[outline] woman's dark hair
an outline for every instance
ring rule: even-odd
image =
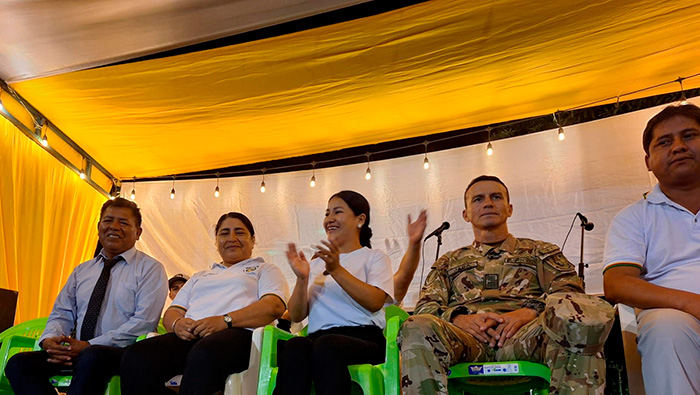
[[[241,221],[247,229],[251,235],[252,238],[255,234],[253,226],[251,222],[244,214],[237,212],[230,212],[221,216],[217,222],[215,229],[215,236],[218,235],[218,231],[225,220],[229,218],[237,219]]]
[[[333,195],[329,200],[337,197],[343,200],[353,212],[356,217],[363,213],[366,217],[366,219],[361,228],[359,237],[361,246],[371,248],[371,244],[370,240],[372,236],[372,231],[369,226],[370,222],[370,207],[368,202],[364,196],[354,191],[344,190]]]

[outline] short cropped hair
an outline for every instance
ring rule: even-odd
[[[229,218],[236,219],[240,220],[247,229],[251,236],[251,237],[255,237],[255,232],[252,223],[248,217],[241,213],[237,212],[230,212],[225,214],[224,214],[219,218],[215,227],[215,236],[218,235],[218,232],[222,225],[225,220]]]
[[[653,138],[654,129],[661,123],[666,121],[676,116],[682,116],[687,118],[693,120],[700,125],[700,108],[693,104],[686,104],[682,105],[674,105],[668,106],[649,120],[643,133],[643,147],[646,155],[649,155],[649,148]]]
[[[136,227],[141,227],[142,220],[142,216],[138,207],[135,202],[120,197],[116,197],[115,199],[106,201],[101,208],[100,215],[100,222],[103,217],[106,210],[111,207],[122,208],[126,208],[131,210],[133,215],[136,222]]]
[[[483,181],[493,181],[503,185],[506,191],[506,199],[508,203],[510,202],[509,195],[508,187],[504,183],[502,180],[495,176],[486,175],[482,175],[475,178],[470,182],[465,190],[464,194],[465,208],[466,206],[466,199],[468,190],[476,183]]]

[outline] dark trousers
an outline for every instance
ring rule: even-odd
[[[62,374],[72,374],[71,384],[68,391],[69,395],[78,395],[83,394],[90,395],[101,394],[105,391],[107,384],[111,377],[119,374],[120,363],[125,349],[108,346],[92,345],[84,349],[75,360],[72,373],[65,373],[66,366],[56,364],[48,362],[49,355],[44,351],[29,352],[19,353],[10,358],[6,367],[5,373],[15,394],[20,395],[55,395],[56,391],[49,381],[50,377]]]
[[[312,379],[315,386],[316,393],[320,395],[331,394],[351,394],[351,379],[348,369],[349,365],[369,363],[374,364],[384,363],[385,357],[385,339],[381,328],[374,326],[356,326],[352,327],[339,327],[315,332],[306,337],[296,337],[285,342],[279,341],[278,364],[279,368],[274,395],[300,394],[307,395],[311,392]]]
[[[226,378],[231,374],[247,370],[250,354],[252,331],[240,328],[230,328],[193,341],[182,340],[173,332],[141,341],[128,348],[121,364],[121,394],[126,395],[141,394],[145,395],[166,394],[175,394],[172,390],[165,387],[164,383],[175,375],[183,374],[179,394],[184,395],[198,394],[209,395],[224,390]]]

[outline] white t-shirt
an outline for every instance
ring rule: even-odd
[[[670,200],[661,190],[658,184],[643,199],[622,210],[615,216],[607,235],[604,256],[604,271],[612,267],[622,265],[631,265],[642,268],[641,278],[656,285],[700,294],[700,213],[694,214],[682,206]]]
[[[258,257],[239,262],[228,268],[220,263],[213,263],[211,269],[195,273],[185,284],[173,301],[171,306],[178,306],[187,310],[185,317],[197,320],[211,316],[220,315],[246,307],[268,294],[277,295],[285,304],[288,299],[288,284],[281,270],[275,265],[264,261]]]
[[[330,275],[324,275],[325,263],[322,259],[318,258],[310,262],[311,269],[309,291],[309,323],[308,332],[312,333],[319,330],[342,326],[353,326],[374,325],[383,329],[386,324],[383,308],[374,313],[367,310],[350,297]],[[393,273],[390,259],[385,252],[364,247],[349,253],[340,254],[340,263],[347,271],[360,280],[376,287],[387,293],[387,305],[393,303]]]

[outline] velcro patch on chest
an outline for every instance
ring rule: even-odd
[[[500,284],[499,283],[499,275],[497,274],[485,274],[484,277],[484,288],[487,289],[498,289]]]

